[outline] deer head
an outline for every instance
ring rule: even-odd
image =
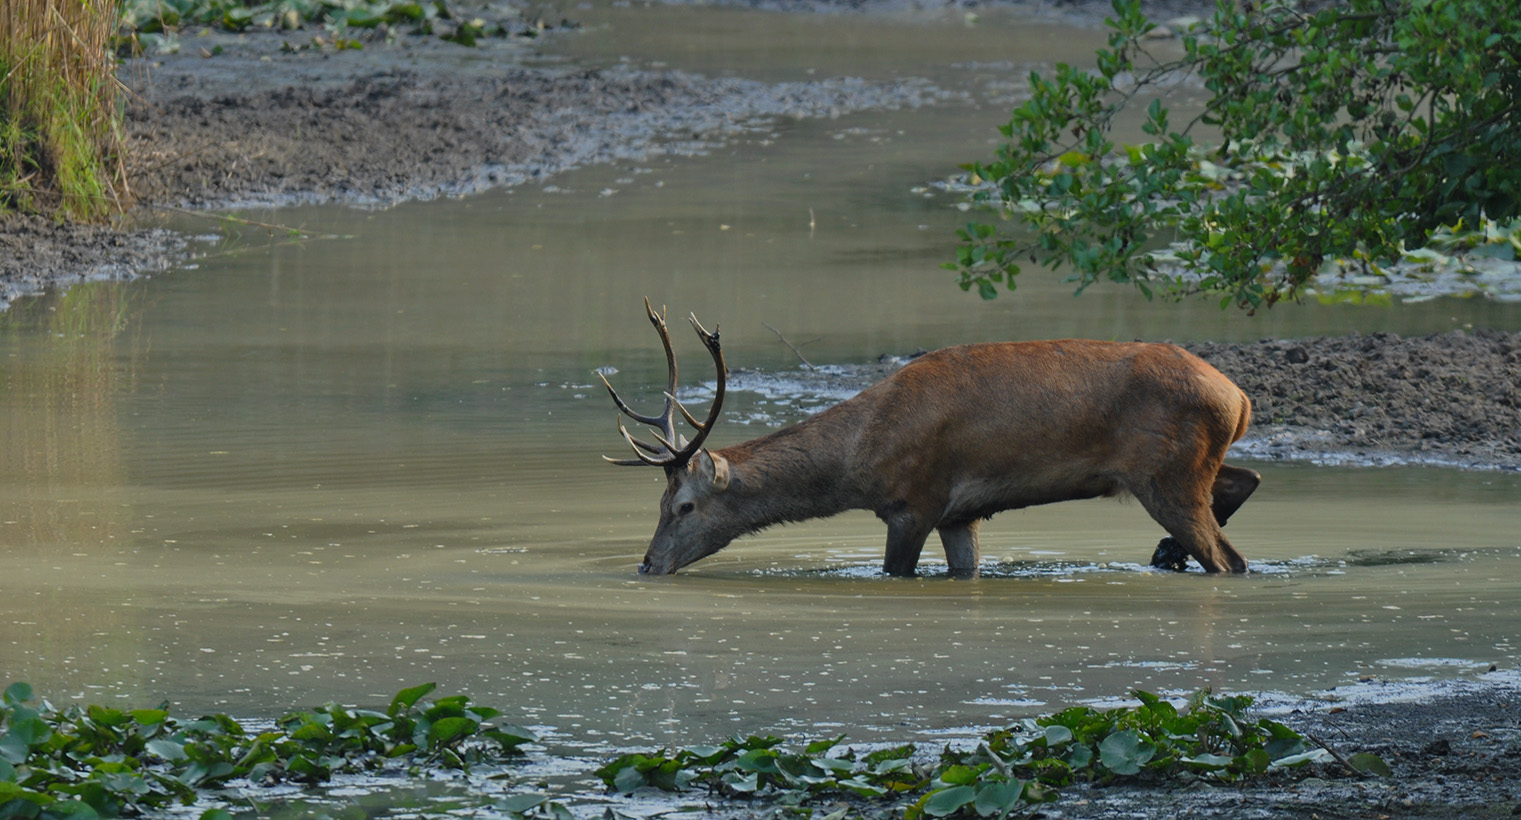
[[[656,466],[664,468],[669,483],[661,502],[660,521],[639,572],[650,574],[668,574],[720,549],[741,532],[729,533],[719,508],[730,478],[728,462],[721,456],[701,448],[718,419],[724,398],[727,373],[717,331],[709,333],[692,314],[688,319],[712,357],[717,371],[715,395],[705,420],[700,422],[676,399],[678,369],[663,311],[655,312],[646,297],[645,306],[648,318],[659,334],[667,357],[668,377],[664,406],[659,416],[636,413],[619,396],[605,377],[601,377],[619,411],[635,421],[653,428],[654,444],[633,436],[619,417],[618,430],[632,448],[635,458],[603,458],[619,466]],[[690,442],[675,429],[677,413],[697,431]]]

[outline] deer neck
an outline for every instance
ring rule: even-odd
[[[848,459],[854,448],[854,433],[819,417],[814,417],[764,437],[717,451],[729,462],[730,478],[729,493],[739,502],[751,531],[775,524],[828,516],[864,506]]]

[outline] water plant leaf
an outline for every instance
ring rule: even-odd
[[[987,782],[978,787],[973,807],[977,814],[985,817],[992,816],[1001,816],[1011,811],[1023,801],[1026,782],[1019,780],[1007,780]]]
[[[811,742],[805,748],[805,753],[809,755],[822,755],[843,741],[846,735],[842,733],[832,738]]]
[[[1069,727],[1062,725],[1052,725],[1045,728],[1044,736],[1047,747],[1057,747],[1071,742],[1074,738],[1074,733]]]
[[[1182,758],[1181,762],[1189,765],[1208,770],[1215,770],[1224,769],[1236,762],[1236,758],[1207,753]]]
[[[628,794],[647,784],[644,776],[634,765],[619,769],[615,772],[612,785],[619,793]]]
[[[976,790],[970,786],[962,785],[947,788],[930,793],[922,804],[924,814],[934,817],[945,817],[974,802],[976,798]]]
[[[939,779],[948,785],[968,785],[977,782],[983,767],[976,768],[964,765],[953,765],[948,767],[940,773]]]
[[[541,793],[530,793],[509,796],[496,801],[495,807],[503,811],[515,814],[521,814],[544,804],[548,799],[548,795]]]
[[[387,714],[394,717],[403,710],[408,709],[415,705],[420,699],[433,691],[437,688],[437,684],[431,682],[398,691],[387,710]]]
[[[1144,739],[1134,730],[1126,729],[1109,734],[1099,745],[1100,760],[1106,768],[1118,775],[1132,775],[1138,773],[1143,765],[1152,758],[1156,750],[1155,745]]]
[[[172,762],[187,760],[188,756],[183,745],[173,740],[161,738],[149,741],[146,745],[148,751],[167,761]]]
[[[33,699],[33,691],[31,686],[24,682],[14,682],[4,690],[3,700],[7,706],[16,707]]]
[[[1349,764],[1357,771],[1364,774],[1373,774],[1381,777],[1388,778],[1393,776],[1393,772],[1390,766],[1378,755],[1366,752],[1352,754],[1348,759]]]

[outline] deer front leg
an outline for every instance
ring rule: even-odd
[[[980,548],[978,540],[978,529],[979,521],[975,520],[966,523],[942,525],[938,530],[945,552],[951,576],[959,578],[975,578],[979,575]]]
[[[888,534],[883,569],[886,574],[907,577],[915,577],[917,563],[928,535],[933,526],[914,513],[905,510],[900,511],[888,518]]]

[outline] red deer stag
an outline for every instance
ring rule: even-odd
[[[720,550],[737,537],[775,524],[829,516],[851,509],[871,510],[888,525],[884,572],[912,577],[929,531],[938,530],[952,575],[974,576],[979,566],[978,524],[997,512],[1060,501],[1130,493],[1171,536],[1160,543],[1152,563],[1180,570],[1190,555],[1209,572],[1246,572],[1247,564],[1220,529],[1261,482],[1256,472],[1223,464],[1228,446],[1247,431],[1250,401],[1236,385],[1201,359],[1173,345],[1072,340],[963,345],[925,354],[862,393],[801,422],[756,439],[713,451],[702,447],[718,420],[725,394],[726,369],[718,337],[689,317],[717,369],[716,391],[706,419],[700,422],[677,400],[677,365],[664,318],[646,303],[647,314],[664,344],[669,374],[663,411],[657,417],[635,413],[603,379],[619,411],[657,431],[654,444],[632,436],[619,418],[618,427],[636,458],[606,459],[614,464],[663,466],[668,480],[658,525],[639,572],[666,575]],[[690,443],[675,429],[678,412],[697,431]]]

